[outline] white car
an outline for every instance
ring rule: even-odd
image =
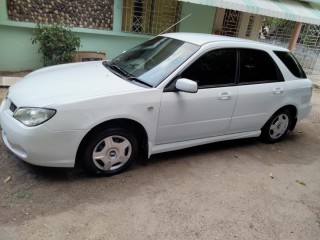
[[[88,170],[96,174],[107,175],[118,173],[126,169],[137,157],[138,152],[145,153],[149,157],[153,154],[180,149],[220,141],[260,136],[266,142],[276,142],[296,126],[296,122],[306,117],[311,109],[312,84],[292,54],[286,49],[241,39],[202,34],[182,33],[171,33],[158,36],[122,54],[111,61],[90,62],[60,65],[49,67],[33,72],[11,87],[1,106],[0,118],[4,143],[18,157],[32,164],[55,167],[73,167],[76,162],[82,162]]]

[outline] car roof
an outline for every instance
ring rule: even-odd
[[[253,47],[262,48],[267,48],[275,50],[285,51],[289,51],[288,49],[269,44],[259,42],[240,38],[224,36],[211,34],[197,33],[189,33],[177,32],[175,33],[170,33],[160,35],[162,36],[179,40],[191,43],[197,45],[201,46],[209,43],[218,42],[224,42],[235,43],[239,44],[239,47],[241,47],[241,43],[246,44],[250,43]]]

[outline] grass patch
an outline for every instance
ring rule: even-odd
[[[31,192],[30,191],[22,190],[17,190],[15,191],[11,194],[13,198],[14,199],[18,199],[29,198],[31,196]]]

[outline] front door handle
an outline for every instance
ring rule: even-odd
[[[283,92],[283,88],[281,87],[277,87],[273,89],[273,94],[282,94]]]
[[[232,98],[231,93],[229,92],[222,92],[224,93],[220,93],[218,96],[218,99],[221,100],[231,100]]]

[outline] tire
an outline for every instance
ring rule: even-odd
[[[89,138],[85,146],[83,158],[84,164],[87,170],[91,173],[95,175],[106,176],[110,176],[122,172],[128,168],[136,158],[138,151],[138,144],[135,136],[129,131],[125,129],[121,128],[112,128],[101,131],[93,133]]]
[[[277,112],[271,117],[262,129],[261,138],[264,142],[270,143],[274,143],[279,141],[285,136],[289,129],[292,122],[292,117],[290,112],[286,109]]]

